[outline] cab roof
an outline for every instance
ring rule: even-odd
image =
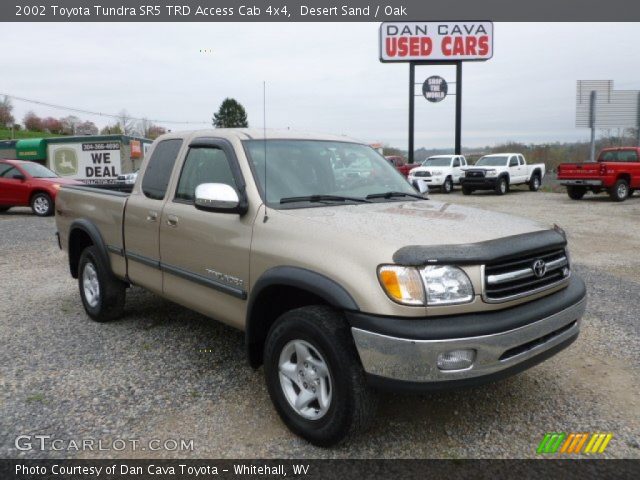
[[[282,139],[301,140],[315,140],[356,143],[366,145],[368,143],[345,136],[319,133],[303,132],[292,130],[280,130],[268,129],[266,130],[254,128],[220,128],[218,129],[210,129],[174,132],[163,135],[158,138],[186,138],[209,137],[244,140]]]

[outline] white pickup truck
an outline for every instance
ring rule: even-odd
[[[453,190],[454,184],[459,184],[462,168],[467,166],[467,162],[464,156],[460,155],[436,155],[427,158],[420,166],[411,170],[408,175],[408,180],[412,185],[417,186],[417,180],[424,180],[429,187],[435,187],[440,188],[443,193],[449,193]]]
[[[473,167],[464,168],[460,181],[464,195],[469,195],[475,190],[494,190],[499,196],[508,192],[511,185],[527,184],[531,191],[536,191],[540,188],[542,180],[545,174],[545,167],[544,163],[528,164],[522,154],[514,153],[502,153],[482,156]]]

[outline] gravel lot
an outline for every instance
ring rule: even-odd
[[[521,191],[502,197],[481,193],[470,196],[432,194],[432,198],[520,214],[549,223],[558,223],[569,233],[574,263],[588,284],[590,301],[580,338],[570,349],[525,373],[492,385],[425,396],[383,395],[378,419],[371,431],[335,449],[316,449],[288,432],[272,409],[260,370],[255,372],[246,365],[242,334],[137,288],[129,289],[126,318],[109,324],[97,324],[88,319],[81,306],[76,283],[68,274],[65,255],[56,247],[54,219],[35,218],[28,209],[14,209],[0,216],[0,457],[52,457],[105,458],[114,457],[241,457],[400,458],[535,457],[535,449],[546,431],[595,431],[615,433],[605,456],[613,458],[640,458],[640,351],[638,309],[640,297],[640,196],[616,205],[603,195],[574,202],[561,194]],[[14,446],[15,437],[42,434],[66,441],[93,438],[108,446],[114,439],[140,439],[143,446],[148,439],[193,439],[193,451],[83,451],[18,451]]]

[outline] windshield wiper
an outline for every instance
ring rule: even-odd
[[[332,195],[320,194],[315,195],[292,197],[285,197],[280,200],[280,204],[300,202],[313,202],[336,201],[346,201],[363,202],[370,203],[370,201],[364,198],[356,197],[344,196]]]
[[[367,199],[371,199],[380,198],[389,199],[393,197],[400,197],[404,196],[411,197],[423,200],[425,200],[424,196],[420,194],[416,194],[397,191],[391,191],[387,192],[370,194],[365,197]]]

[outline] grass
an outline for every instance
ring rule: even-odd
[[[45,397],[44,396],[42,393],[38,393],[31,395],[26,398],[27,403],[43,402]]]
[[[57,134],[53,134],[45,132],[29,131],[19,130],[21,131],[13,131],[13,139],[45,138],[52,137],[58,137],[62,135]],[[11,140],[12,138],[10,129],[0,128],[0,140]]]

